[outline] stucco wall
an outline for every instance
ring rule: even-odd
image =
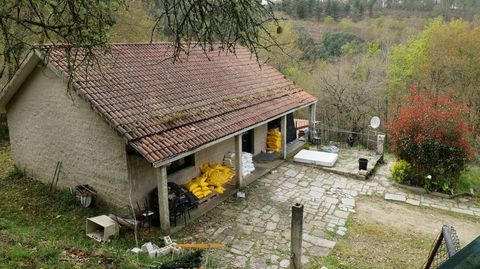
[[[73,93],[67,95],[66,84],[49,69],[39,67],[34,70],[7,107],[7,118],[10,135],[11,149],[14,161],[21,169],[25,169],[27,173],[44,182],[51,182],[57,161],[63,161],[58,185],[62,187],[72,187],[79,184],[89,184],[108,202],[122,206],[126,205],[128,182],[125,143],[87,103]]]
[[[266,151],[266,144],[268,124],[264,124],[264,125],[259,126],[254,129],[254,155],[256,155],[262,152],[262,151]]]

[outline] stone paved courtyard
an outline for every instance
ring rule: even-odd
[[[389,180],[389,165],[382,165],[368,181],[350,178],[318,169],[286,161],[275,170],[245,188],[246,198],[232,198],[189,225],[178,234],[182,242],[215,242],[227,244],[226,250],[216,250],[208,253],[221,264],[221,268],[287,268],[289,264],[290,218],[290,206],[296,202],[304,203],[304,217],[303,252],[302,262],[306,262],[313,257],[328,254],[336,242],[326,239],[326,232],[331,232],[343,237],[346,231],[345,225],[347,217],[355,210],[355,198],[360,195],[377,195],[390,200],[443,209],[480,217],[480,209],[467,199],[453,200],[425,195],[413,194],[397,188]]]

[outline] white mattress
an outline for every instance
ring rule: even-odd
[[[334,153],[330,153],[317,151],[307,150],[302,150],[294,156],[293,160],[297,162],[317,165],[331,167],[334,165],[338,157],[338,154]]]

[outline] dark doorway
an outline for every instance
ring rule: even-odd
[[[268,123],[268,130],[278,128],[279,131],[281,131],[280,128],[281,123],[281,119],[279,118],[276,119],[269,122]]]
[[[287,127],[286,125],[287,133],[286,142],[288,143],[297,139],[297,136],[294,123],[294,118],[293,113],[291,113],[287,115]],[[280,131],[281,127],[281,119],[279,118],[268,122],[268,130],[276,128]]]
[[[253,144],[254,138],[254,134],[253,129],[250,130],[242,134],[242,150],[243,152],[247,152],[253,154],[254,150],[253,152],[254,142]]]
[[[287,136],[287,143],[289,143],[297,139],[297,136],[295,128],[294,121],[293,113],[291,113],[287,115]]]

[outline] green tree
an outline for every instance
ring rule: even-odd
[[[389,84],[390,92],[394,95],[401,95],[412,84],[417,84],[420,91],[429,91],[437,93],[451,93],[480,109],[480,78],[480,27],[478,23],[473,25],[465,21],[461,20],[446,22],[440,19],[435,19],[429,23],[425,30],[418,36],[412,39],[405,45],[399,45],[393,48],[390,59],[389,73]]]
[[[322,56],[322,49],[321,45],[316,43],[316,42],[305,28],[301,27],[294,30],[296,31],[298,37],[297,42],[297,46],[303,51],[302,55],[300,59],[303,60],[313,62],[321,58]]]
[[[5,74],[11,76],[18,67],[25,54],[38,44],[50,43],[54,46],[61,46],[66,52],[66,56],[71,55],[74,49],[82,48],[84,53],[81,59],[74,57],[67,57],[71,74],[77,62],[95,63],[96,53],[108,53],[111,41],[111,29],[115,25],[118,14],[129,6],[130,0],[84,0],[80,1],[66,0],[3,0],[0,9],[0,60],[2,64],[0,68],[0,78]],[[260,49],[269,49],[278,45],[266,27],[272,22],[276,22],[272,6],[260,3],[263,1],[220,1],[216,0],[186,1],[155,0],[156,10],[152,13],[155,18],[151,28],[151,40],[160,32],[170,33],[169,37],[174,45],[172,56],[175,60],[181,52],[188,53],[190,46],[199,46],[206,50],[210,50],[219,46],[223,49],[234,52],[237,44],[241,44],[256,55]]]
[[[349,2],[347,2],[344,6],[344,12],[345,16],[348,16],[349,15],[351,10],[351,6]]]
[[[367,4],[368,10],[368,15],[369,17],[373,17],[373,9],[375,5],[377,2],[377,0],[368,0]]]
[[[330,16],[333,17],[332,2],[331,0],[327,0],[325,7],[325,12],[326,16]]]
[[[325,32],[322,39],[322,43],[324,50],[324,54],[326,58],[333,58],[341,56],[344,52],[343,47],[348,44],[349,48],[355,47],[356,48],[362,45],[364,41],[351,33],[345,32]]]
[[[306,0],[298,0],[296,3],[296,16],[301,19],[305,19],[307,16],[307,4]]]

